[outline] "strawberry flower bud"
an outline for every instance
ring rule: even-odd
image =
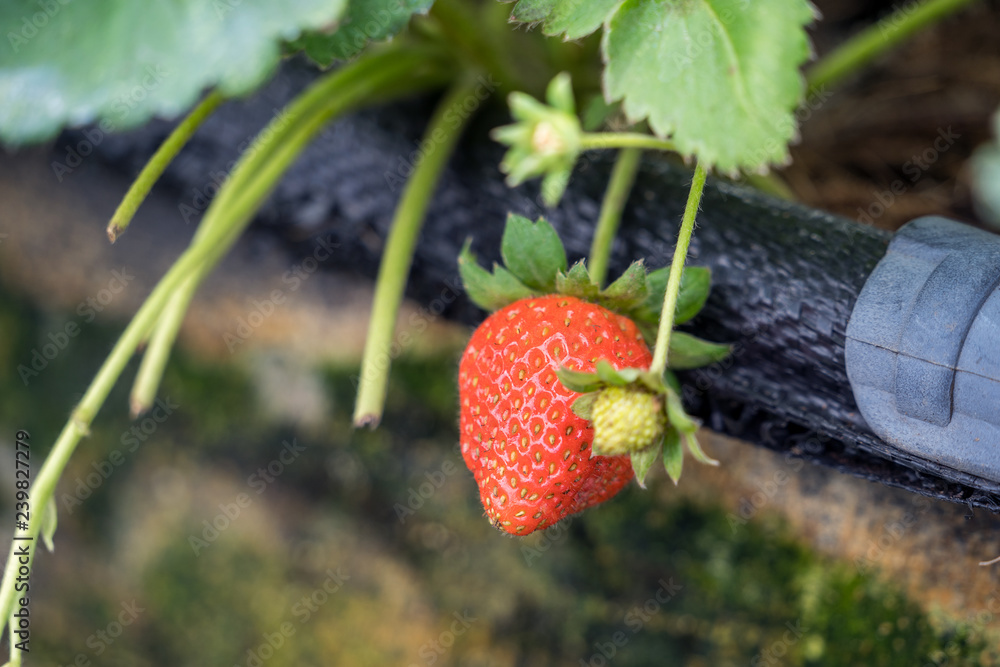
[[[492,134],[493,139],[510,147],[499,167],[507,176],[507,183],[512,187],[534,177],[543,176],[542,195],[547,205],[554,206],[559,202],[568,182],[572,169],[581,150],[582,130],[576,112],[569,75],[564,73],[556,76],[548,86],[545,104],[523,93],[515,92],[509,96],[509,106],[516,123],[496,128]]]

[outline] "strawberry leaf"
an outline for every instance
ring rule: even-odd
[[[554,6],[558,0],[519,0],[512,11],[511,20],[516,22],[535,23],[544,20],[551,12]]]
[[[604,22],[621,4],[623,0],[519,0],[511,16],[511,21],[534,23],[543,22],[543,32],[548,35],[564,34],[567,40],[579,39],[590,34],[600,27]]]
[[[662,445],[662,438],[654,444],[640,451],[631,453],[631,462],[636,479],[640,487],[644,489],[646,488],[644,480],[648,472],[654,463],[660,456]]]
[[[507,267],[524,285],[542,292],[552,292],[555,288],[557,273],[566,271],[567,261],[563,245],[556,232],[548,222],[540,217],[536,224],[521,216],[509,214],[501,241],[501,254]]]
[[[669,368],[677,370],[684,370],[701,367],[724,359],[729,353],[731,349],[729,345],[713,343],[679,331],[674,331],[671,335],[667,359]]]
[[[259,86],[273,73],[281,56],[281,42],[298,37],[303,29],[315,29],[338,22],[347,8],[347,0],[243,0],[239,2],[193,2],[189,0],[159,0],[155,2],[122,2],[118,0],[93,0],[86,2],[11,0],[0,3],[0,31],[6,42],[0,72],[0,140],[13,144],[42,141],[55,135],[63,126],[99,122],[102,133],[139,126],[154,116],[176,117],[191,107],[208,88],[215,88],[226,97],[245,95]]]
[[[624,273],[601,293],[600,298],[602,305],[619,312],[628,312],[642,304],[647,298],[646,269],[641,259],[632,263]]]
[[[622,371],[617,370],[607,361],[602,359],[596,363],[595,368],[598,377],[605,383],[609,385],[623,387],[634,381],[635,377],[630,378],[626,377],[625,372],[634,369],[625,369]]]
[[[705,267],[692,267],[684,267],[682,275],[677,304],[675,311],[675,324],[681,324],[690,320],[702,309],[709,295],[711,279],[711,270]]]
[[[581,418],[589,421],[592,416],[592,411],[593,405],[596,400],[597,396],[596,392],[592,392],[583,394],[575,400],[571,407],[574,414]]]
[[[558,293],[577,297],[584,300],[593,301],[598,297],[599,287],[592,281],[584,260],[580,260],[571,267],[567,273],[560,272],[556,274],[555,287]]]
[[[690,320],[700,311],[709,296],[711,279],[711,270],[705,267],[688,266],[683,269],[675,314],[675,324],[681,324]],[[633,312],[635,319],[657,322],[661,314],[666,286],[668,280],[669,266],[649,272],[646,277],[648,295],[644,303]]]
[[[662,452],[664,466],[668,475],[676,486],[680,478],[682,473],[684,453],[679,432],[672,426],[668,426],[665,432]]]
[[[719,465],[718,461],[708,456],[702,449],[694,432],[683,433],[682,436],[689,450],[695,458],[695,459],[704,464],[715,466]]]
[[[565,388],[571,391],[583,394],[596,391],[601,388],[603,383],[595,373],[577,371],[564,367],[560,367],[556,373],[558,378]]]
[[[339,24],[333,24],[327,30],[309,31],[288,45],[291,50],[303,50],[307,56],[322,67],[329,67],[333,62],[353,57],[372,41],[380,41],[393,36],[405,27],[413,14],[427,13],[434,0],[351,0],[347,14]]]
[[[679,395],[674,392],[668,392],[666,396],[667,400],[666,406],[669,423],[675,428],[682,433],[693,433],[697,430],[699,423],[690,417],[685,411]]]
[[[793,110],[803,96],[804,84],[798,66],[808,58],[811,49],[803,26],[815,18],[808,0],[695,0],[678,2],[671,0],[626,0],[607,22],[602,46],[605,63],[604,92],[609,102],[622,99],[625,115],[634,123],[646,118],[656,135],[670,138],[683,156],[696,155],[700,163],[730,174],[740,169],[757,170],[788,161],[787,145],[796,133]]]
[[[544,22],[544,32],[549,35],[564,33],[567,40],[579,39],[588,35],[601,27],[605,20],[615,12],[622,3],[622,0],[561,0],[555,2],[552,10]]]
[[[512,274],[501,266],[495,265],[492,274],[478,264],[475,255],[470,251],[471,240],[467,240],[458,259],[459,272],[468,296],[474,303],[485,310],[492,312],[523,298],[528,298],[539,294],[527,287]]]

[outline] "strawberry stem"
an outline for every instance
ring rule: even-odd
[[[390,352],[397,313],[400,307],[417,239],[430,201],[442,171],[471,114],[464,109],[470,99],[478,104],[475,96],[476,84],[470,77],[463,77],[439,105],[426,129],[422,145],[430,147],[416,163],[397,206],[380,264],[369,327],[361,364],[360,381],[354,415],[354,425],[376,427],[381,418],[386,395],[388,374],[391,358]]]
[[[590,278],[598,287],[602,286],[606,278],[611,249],[627,199],[634,183],[639,166],[642,152],[640,148],[625,148],[620,151],[613,168],[603,201],[589,256]]]
[[[810,68],[806,75],[807,95],[814,93],[841,80],[908,38],[916,32],[968,4],[972,0],[928,0],[919,4],[909,3],[900,5],[890,14],[844,42]]]
[[[113,215],[107,229],[107,234],[112,244],[126,230],[137,210],[165,169],[202,124],[224,99],[218,92],[213,91],[198,105],[190,113],[171,133],[150,159],[132,184]]]
[[[641,148],[668,151],[677,151],[674,143],[651,135],[634,132],[585,132],[580,135],[580,150],[610,149],[615,148]]]
[[[70,457],[81,439],[89,433],[89,426],[139,345],[162,319],[168,304],[193,276],[200,276],[219,261],[249,222],[280,177],[310,141],[331,119],[374,98],[384,99],[387,94],[439,82],[443,69],[435,66],[429,74],[426,67],[432,62],[426,50],[392,46],[337,70],[321,79],[292,102],[287,114],[291,122],[276,119],[262,134],[260,150],[246,152],[205,215],[194,240],[157,284],[124,331],[71,415],[41,467],[30,489],[32,501],[42,508],[47,507]],[[13,542],[0,587],[0,633],[11,617],[17,576],[32,565],[33,549],[25,562],[14,557],[17,542]],[[38,536],[43,524],[45,512],[32,512],[27,531],[21,531],[19,537],[32,539]],[[224,197],[226,191],[234,191],[233,197]]]
[[[658,377],[662,376],[666,369],[670,338],[673,326],[682,273],[707,175],[706,170],[699,162],[696,166],[692,183],[682,220],[677,242],[669,273],[664,298],[664,303],[659,324],[653,358],[650,370]]]

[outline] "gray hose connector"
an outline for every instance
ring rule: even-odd
[[[846,332],[846,369],[857,404],[872,430],[889,444],[916,455],[1000,483],[1000,237],[941,217],[924,217],[908,223],[893,237],[887,252],[867,280],[854,307]]]

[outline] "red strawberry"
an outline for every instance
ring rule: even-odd
[[[581,371],[593,372],[597,360],[609,360],[616,368],[633,367],[648,368],[653,358],[634,322],[601,306],[568,296],[553,295],[522,299],[495,312],[476,329],[462,357],[459,377],[461,446],[463,457],[475,477],[486,513],[496,527],[514,535],[525,535],[615,496],[634,475],[629,456],[590,456],[593,431],[590,422],[575,415],[570,408],[578,395],[565,388],[555,376],[559,366]]]

